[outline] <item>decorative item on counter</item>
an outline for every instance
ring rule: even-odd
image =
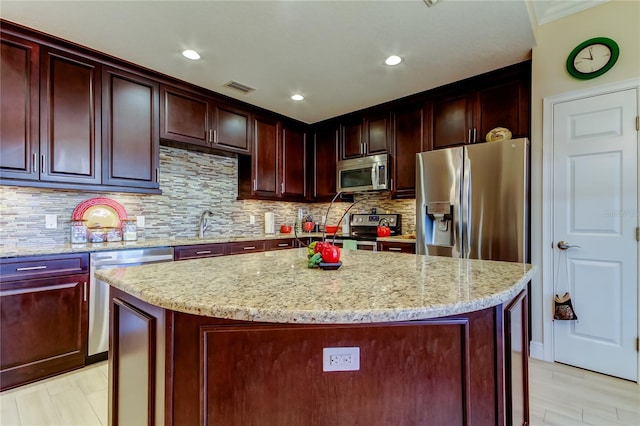
[[[122,239],[125,241],[137,241],[137,219],[123,219],[122,234]]]
[[[512,133],[509,129],[502,127],[496,127],[488,132],[486,136],[486,141],[489,142],[497,141],[508,140],[512,138]]]
[[[87,243],[87,234],[88,232],[86,224],[88,222],[85,220],[71,220],[71,237],[70,239],[72,244],[80,244]]]
[[[326,270],[337,270],[342,266],[342,262],[340,260],[340,256],[341,252],[339,247],[325,241],[311,242],[308,247],[308,268],[320,268]]]
[[[101,227],[89,227],[88,230],[88,234],[89,242],[94,243],[102,243],[106,242],[107,238],[107,228]]]
[[[107,228],[107,241],[110,242],[118,242],[122,241],[122,228],[118,227],[113,227],[111,228]]]
[[[87,220],[87,227],[121,227],[123,219],[127,217],[126,209],[121,204],[114,200],[103,197],[95,197],[81,202],[74,210],[72,214],[72,220]]]
[[[280,233],[285,234],[291,233],[292,229],[292,226],[287,224],[288,225],[281,225],[280,228]]]
[[[315,223],[311,221],[307,221],[303,223],[303,230],[306,232],[312,232],[315,228]]]
[[[336,225],[325,225],[325,232],[328,234],[332,235],[336,233],[338,229],[338,226]]]

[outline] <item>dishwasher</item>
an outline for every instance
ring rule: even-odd
[[[101,280],[97,280],[94,275],[95,271],[110,268],[117,268],[147,264],[174,261],[174,251],[172,247],[156,247],[152,248],[92,252],[90,256],[89,316],[88,346],[87,363],[97,362],[107,358],[109,339],[109,285]]]

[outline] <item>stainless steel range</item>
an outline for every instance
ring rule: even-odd
[[[390,236],[400,235],[402,231],[401,224],[401,214],[378,214],[374,212],[362,214],[360,213],[351,215],[349,223],[350,234],[348,236],[344,235],[336,235],[336,241],[349,239],[356,240],[358,249],[373,250],[375,251],[377,246],[377,227],[380,225],[387,225],[391,231]],[[334,239],[332,235],[327,235],[328,240]]]

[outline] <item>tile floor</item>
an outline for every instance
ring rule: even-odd
[[[548,363],[531,359],[530,364],[530,382],[531,426],[556,425],[560,426],[587,425],[607,426],[614,425],[640,426],[640,388],[638,384],[558,364]],[[80,370],[36,383],[0,393],[0,426],[24,425],[35,426],[71,425],[86,426],[107,424],[107,363],[103,362]]]

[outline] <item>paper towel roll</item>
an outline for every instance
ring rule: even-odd
[[[275,220],[274,213],[272,212],[266,212],[265,214],[265,218],[264,222],[265,226],[265,231],[264,229],[265,234],[274,234],[275,232]]]

